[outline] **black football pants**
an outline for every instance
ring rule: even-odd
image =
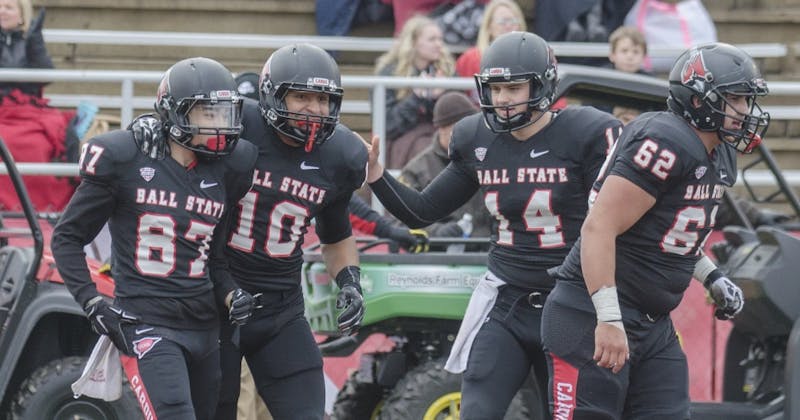
[[[135,356],[121,356],[122,364],[131,387],[135,394],[145,419],[212,420],[219,392],[220,374],[219,331],[215,328],[203,330],[181,330],[145,324],[138,324],[124,327],[124,331]]]
[[[524,382],[533,366],[537,379],[543,379],[539,389],[545,390],[544,373],[547,369],[546,362],[541,346],[540,332],[541,308],[546,295],[542,294],[531,296],[532,291],[509,285],[503,285],[498,290],[498,297],[492,310],[473,341],[462,383],[461,419],[499,420],[503,418],[511,401]]]
[[[545,304],[542,325],[542,334],[551,379],[549,387],[551,411],[554,419],[593,420],[680,420],[689,418],[688,367],[685,355],[680,347],[671,319],[668,315],[652,316],[622,305],[622,316],[628,339],[630,358],[621,371],[615,375],[610,369],[598,366],[593,359],[596,316],[589,295],[584,288],[559,281]]]
[[[322,420],[324,415],[325,389],[322,357],[304,314],[303,296],[299,284],[296,289],[285,292],[264,293],[261,298],[262,308],[255,311],[253,316],[237,333],[225,322],[221,337],[221,363],[223,376],[219,403],[216,416],[217,420],[235,420],[240,383],[241,358],[244,356],[252,373],[257,390],[274,419]],[[237,334],[239,343],[235,343]]]

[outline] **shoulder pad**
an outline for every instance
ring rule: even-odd
[[[325,156],[325,161],[330,162],[337,162],[348,182],[355,189],[360,188],[366,177],[366,166],[368,158],[367,146],[363,140],[355,133],[347,127],[341,124],[337,124],[335,131],[331,138],[324,143],[320,149]]]
[[[706,151],[702,143],[686,121],[671,112],[664,111],[644,114],[629,124],[634,132],[632,134],[637,138],[645,139],[646,138],[656,139],[661,144],[682,155],[688,155],[699,160],[705,160]]]
[[[570,106],[560,111],[555,120],[561,120],[560,124],[568,130],[577,134],[575,138],[594,140],[595,137],[605,135],[605,131],[610,127],[618,128],[622,128],[622,123],[612,115],[606,112],[602,111],[590,106]]]
[[[258,148],[248,140],[239,138],[233,151],[227,156],[223,158],[227,168],[234,172],[243,174],[252,173],[255,167],[255,163],[259,154]]]
[[[490,141],[496,137],[496,133],[492,132],[486,125],[481,112],[463,118],[454,125],[449,151],[449,155],[452,160],[461,160],[473,153],[475,148],[480,146],[475,143],[479,141]]]
[[[265,147],[265,142],[272,141],[271,132],[270,128],[261,114],[260,108],[258,102],[249,98],[243,99],[242,116],[242,121],[243,129],[241,134],[241,138],[245,139],[261,148]]]
[[[82,147],[79,162],[80,176],[97,177],[113,177],[117,172],[121,166],[131,161],[139,154],[139,150],[130,131],[124,130],[117,130],[102,134],[91,139]]]
[[[584,159],[588,153],[600,152],[604,155],[610,150],[620,134],[623,126],[620,121],[608,113],[589,106],[571,106],[559,112],[554,121],[551,134],[558,138],[569,140],[556,143],[565,156],[571,156],[576,160]]]

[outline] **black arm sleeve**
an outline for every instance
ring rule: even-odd
[[[226,295],[238,287],[231,274],[225,252],[230,233],[236,221],[236,210],[239,202],[252,188],[253,173],[258,153],[256,146],[242,138],[228,159],[227,164],[230,165],[226,173],[226,209],[214,230],[213,238],[210,247],[210,254],[208,262],[208,271],[210,279],[213,284],[215,296],[220,307],[227,307],[224,303]]]
[[[76,191],[54,230],[51,246],[58,270],[68,289],[83,308],[87,301],[98,294],[87,265],[84,247],[94,239],[108,219],[113,211],[115,203],[113,193],[109,186],[84,179]]]
[[[420,192],[403,184],[385,171],[382,177],[370,185],[373,191],[383,204],[393,215],[412,228],[421,228],[429,225],[443,218],[460,207],[470,199],[478,189],[478,184],[452,162],[424,189]]]
[[[354,193],[349,204],[350,218],[352,227],[364,233],[374,235],[380,238],[386,238],[391,232],[391,228],[396,225],[396,221],[388,217],[383,216],[374,210],[362,199]]]
[[[238,287],[230,272],[227,259],[224,255],[230,229],[235,219],[234,207],[229,204],[220,221],[215,228],[210,248],[210,254],[208,266],[210,279],[213,284],[215,296],[220,307],[225,307],[224,301],[229,292]]]
[[[348,238],[352,235],[352,227],[349,218],[349,205],[352,193],[349,193],[341,195],[327,206],[316,218],[317,223],[316,227],[316,231],[322,244],[332,244]]]

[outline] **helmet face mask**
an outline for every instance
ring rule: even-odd
[[[338,66],[330,55],[318,47],[308,44],[299,44],[283,47],[273,53],[265,64],[260,77],[260,108],[265,120],[279,133],[306,147],[306,151],[311,151],[315,146],[319,146],[332,136],[339,121],[339,115],[343,93]],[[293,93],[305,93],[309,95],[326,94],[328,108],[326,113],[315,114],[290,110],[287,104],[287,96]]]
[[[201,99],[186,98],[179,103],[177,115],[179,119],[179,123],[175,125],[182,133],[188,133],[192,135],[192,139],[185,146],[191,148],[201,148],[205,151],[216,154],[227,149],[227,136],[239,135],[241,123],[241,101],[225,100],[221,101],[213,99],[199,98]],[[213,91],[209,93],[213,98],[219,94],[230,96],[230,91]],[[199,137],[203,140],[201,144],[196,143]]]
[[[241,99],[235,91],[235,84],[232,74],[226,68],[216,61],[199,57],[181,61],[172,66],[165,74],[159,87],[155,108],[170,139],[202,158],[214,159],[230,154],[238,141],[242,129],[241,120]]]
[[[535,123],[553,103],[557,84],[557,64],[554,54],[546,42],[536,35],[525,32],[511,32],[496,39],[485,52],[481,64],[481,72],[474,76],[480,98],[480,106],[486,123],[492,131],[498,133],[515,131]],[[498,105],[493,103],[491,85],[496,83],[527,83],[529,87],[528,100],[519,103]],[[526,105],[526,109],[508,118],[500,114],[509,115],[518,105]],[[534,117],[534,112],[539,112],[538,116]]]
[[[743,113],[736,110],[734,106],[726,97],[728,95],[737,95],[734,93],[720,94],[722,103],[721,109],[713,108],[715,115],[723,121],[720,125],[718,132],[719,138],[726,144],[730,145],[742,153],[750,153],[760,144],[768,126],[770,121],[770,115],[763,111],[756,101],[756,96],[752,95],[740,95],[745,96],[747,103],[747,112]],[[734,122],[734,128],[727,128],[725,122],[725,117]],[[728,111],[732,109],[732,113]]]
[[[708,132],[716,132],[721,142],[730,146],[743,153],[750,153],[757,147],[765,133],[770,121],[770,115],[763,111],[757,102],[757,97],[768,95],[768,88],[753,60],[745,53],[738,48],[722,43],[714,43],[696,47],[687,51],[678,58],[669,76],[670,90],[668,101],[668,108],[685,119],[698,130]],[[747,113],[737,110],[729,99],[737,96],[745,97],[747,104]]]

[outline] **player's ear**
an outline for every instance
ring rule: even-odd
[[[693,94],[691,101],[692,99],[692,104],[694,108],[699,108],[702,106],[702,102],[698,96],[694,95]]]

